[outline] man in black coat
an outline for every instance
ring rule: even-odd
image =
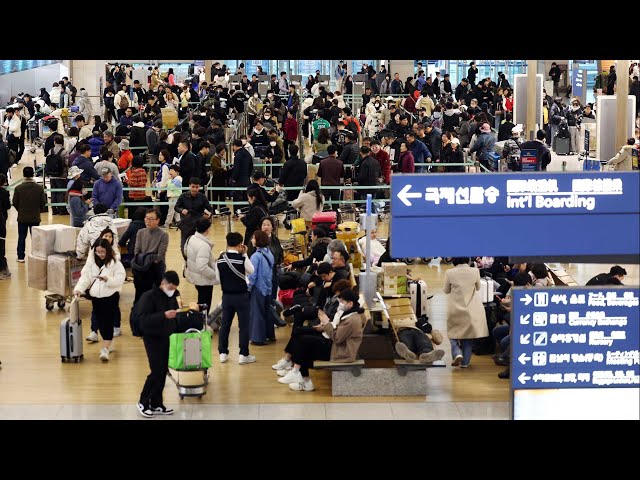
[[[3,140],[1,133],[0,136],[0,172],[6,176],[10,167],[9,151]]]
[[[622,281],[627,273],[623,267],[616,265],[611,268],[609,273],[602,273],[597,275],[591,279],[586,283],[587,286],[600,285],[600,286],[609,285],[623,285]]]
[[[285,187],[299,187],[299,189],[287,190],[287,200],[292,201],[297,198],[307,176],[307,166],[306,162],[298,157],[299,150],[297,145],[291,144],[289,147],[289,159],[283,166],[277,182]]]
[[[179,275],[174,271],[166,271],[162,277],[160,285],[144,293],[134,305],[131,315],[138,317],[139,324],[142,330],[142,336],[151,371],[146,380],[137,405],[138,410],[143,417],[150,418],[156,415],[170,415],[174,413],[173,409],[167,408],[163,402],[163,391],[168,371],[170,336],[177,331],[184,331],[191,326],[187,317],[181,317],[177,310],[179,306],[177,300],[180,294],[177,288],[179,284]],[[198,311],[199,307],[194,302],[189,305],[190,310]],[[196,315],[189,315],[194,323]]]
[[[542,171],[546,171],[548,165],[551,161],[551,154],[545,142],[546,134],[544,130],[538,130],[536,136],[536,140],[532,140],[524,142],[520,145],[520,150],[529,149],[536,149],[537,155],[537,170]]]
[[[199,176],[200,171],[196,171],[196,162],[195,155],[190,150],[190,143],[187,139],[179,142],[178,148],[177,146],[179,156],[177,162],[180,168],[180,172],[184,182],[189,182],[192,177]]]
[[[234,162],[231,174],[232,187],[245,187],[249,186],[251,176],[253,172],[253,159],[250,153],[245,149],[241,140],[237,139],[233,142]],[[247,202],[246,190],[241,191],[233,191],[233,198],[234,202]],[[238,205],[234,205],[234,213],[241,207]]]
[[[357,180],[359,186],[376,186],[381,178],[381,171],[380,164],[377,160],[370,156],[370,148],[365,146],[360,148],[360,154],[362,158],[360,162]],[[364,189],[357,192],[359,200],[365,200],[368,193],[371,193],[375,199],[377,191],[373,189]]]

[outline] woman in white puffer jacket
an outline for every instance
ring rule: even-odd
[[[186,260],[185,264],[184,275],[187,280],[195,286],[198,293],[198,304],[207,304],[210,308],[212,300],[213,285],[219,284],[217,269],[213,268],[216,263],[216,259],[213,253],[213,242],[207,238],[212,223],[206,219],[200,219],[196,224],[196,233],[188,238],[185,243],[183,251]]]
[[[74,295],[82,295],[88,288],[92,304],[99,326],[99,330],[103,339],[104,345],[100,352],[100,360],[109,361],[109,353],[112,349],[112,344],[114,329],[114,319],[118,311],[119,294],[125,281],[126,275],[123,265],[116,257],[109,241],[102,238],[97,244],[94,251],[94,262],[87,262],[82,270],[80,278],[74,289]]]
[[[58,107],[60,103],[61,89],[58,83],[54,81],[52,88],[53,89],[49,92],[50,100],[52,106]]]

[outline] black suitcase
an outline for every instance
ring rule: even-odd
[[[571,150],[571,138],[566,138],[555,136],[555,142],[554,150],[557,155],[568,155]]]

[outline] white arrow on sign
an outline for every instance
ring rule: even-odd
[[[520,343],[524,345],[529,344],[530,334],[526,334],[526,335],[521,334],[520,339]]]
[[[407,206],[412,206],[412,203],[407,199],[412,198],[421,198],[423,194],[419,193],[409,193],[410,188],[411,190],[412,185],[408,184],[397,194],[397,197]]]
[[[531,303],[532,299],[532,297],[528,294],[525,295],[525,296],[520,299],[520,301],[526,303],[524,304],[528,306]]]
[[[521,315],[520,317],[520,321],[521,325],[528,325],[529,323],[530,314],[526,314],[528,315]]]
[[[527,382],[525,381],[531,380],[531,377],[527,376],[524,372],[518,377],[519,382],[524,385]]]
[[[528,360],[532,360],[530,359],[532,358],[525,355],[527,354],[523,353],[518,357],[518,359],[522,365],[525,365]]]

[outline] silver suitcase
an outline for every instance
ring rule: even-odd
[[[409,285],[411,301],[411,305],[413,309],[416,316],[419,317],[427,314],[427,286],[425,281],[421,280],[411,281]]]
[[[83,359],[83,345],[82,322],[79,316],[78,300],[75,296],[71,303],[70,310],[70,316],[62,321],[60,327],[60,354],[62,362],[72,361],[77,363]]]
[[[490,278],[481,278],[481,287],[479,293],[482,300],[483,304],[486,304],[494,301],[494,281]]]

